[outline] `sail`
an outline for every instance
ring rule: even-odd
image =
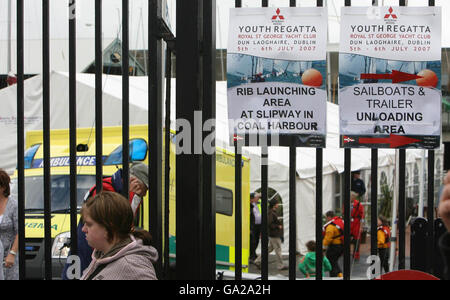
[[[339,72],[341,75],[345,75],[350,77],[359,78],[361,73],[365,73],[365,64],[366,64],[364,56],[356,55],[340,54]]]
[[[250,77],[253,73],[252,71],[254,63],[254,57],[248,55],[236,54],[229,54],[227,58],[228,61],[227,66],[227,72],[229,75],[233,75],[239,77]]]
[[[392,72],[394,70],[407,73],[414,74],[415,74],[415,64],[414,62],[394,61],[388,61],[388,72]]]
[[[384,74],[387,73],[388,65],[388,61],[383,59],[379,59],[377,60],[376,61],[376,73],[380,74]]]
[[[414,62],[414,74],[416,74],[425,69],[427,69],[427,62]]]

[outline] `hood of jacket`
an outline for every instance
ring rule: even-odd
[[[154,247],[145,245],[144,246],[142,240],[133,238],[135,237],[130,234],[131,242],[123,247],[116,253],[110,256],[98,258],[98,253],[95,249],[92,255],[93,260],[95,260],[98,265],[104,264],[108,264],[114,261],[129,255],[141,255],[147,258],[151,263],[155,263],[158,259],[158,255],[157,251]]]
[[[153,264],[157,261],[158,257],[157,250],[151,246],[143,245],[143,241],[130,236],[130,242],[123,241],[123,245],[116,245],[110,252],[103,256],[98,251],[94,251],[92,255],[92,261],[88,268],[83,273],[81,280],[157,280],[157,278]]]

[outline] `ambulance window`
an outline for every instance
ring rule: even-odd
[[[70,209],[70,175],[51,175],[51,206],[52,212],[64,212]],[[25,177],[25,208],[27,211],[32,210],[44,210],[44,177],[42,176]],[[81,207],[85,195],[94,184],[95,186],[96,177],[92,175],[77,175],[77,201],[78,207]],[[13,195],[17,195],[17,180],[14,180],[13,189]]]
[[[233,214],[233,192],[230,190],[220,187],[216,186],[216,212],[223,215],[232,216]]]

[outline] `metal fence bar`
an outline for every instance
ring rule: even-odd
[[[262,215],[261,230],[261,272],[262,280],[268,280],[268,241],[269,243],[268,234],[268,147],[261,147],[261,186],[262,184],[261,193],[261,211]]]
[[[172,55],[172,51],[167,47],[166,54],[166,98],[165,109],[166,113],[165,124],[165,160],[164,173],[165,177],[164,186],[164,242],[163,246],[164,250],[164,256],[163,260],[164,266],[164,278],[168,280],[170,265],[170,261],[169,257],[170,253],[170,242],[169,240],[170,236],[169,231],[170,233],[170,213],[169,209],[170,201],[170,158],[171,136],[171,83]]]
[[[292,142],[290,147],[289,180],[289,280],[296,280],[296,275],[297,265],[296,261],[297,247],[297,222],[296,189],[296,174],[297,154],[295,142],[293,137]],[[290,0],[290,7],[296,7],[296,0]]]
[[[176,263],[177,279],[192,279],[197,280],[202,278],[201,259],[201,220],[203,220],[202,200],[202,191],[200,187],[204,178],[201,169],[201,156],[187,153],[180,153],[176,159],[176,207],[177,259]],[[177,70],[184,70],[177,73],[177,100],[176,104],[177,120],[184,119],[190,124],[194,124],[195,111],[201,107],[203,74],[200,66],[201,54],[200,42],[202,38],[199,29],[203,24],[202,4],[200,0],[193,1],[177,0],[177,40],[176,44],[177,62]],[[188,69],[190,72],[183,71]],[[182,130],[178,127],[177,131]]]
[[[399,239],[399,264],[398,266],[399,270],[403,270],[406,268],[406,264],[405,260],[406,256],[406,188],[405,184],[406,168],[406,149],[400,149],[399,152],[399,200],[398,217]],[[395,218],[395,216],[392,217]]]
[[[129,124],[130,120],[129,111],[129,0],[122,0],[122,153],[123,185],[122,193],[124,197],[129,198],[129,150],[130,152],[129,141],[130,137],[129,130]]]
[[[406,226],[406,188],[405,184],[406,168],[406,149],[399,149],[399,179],[398,206],[398,229],[399,233],[398,244],[398,269],[403,271],[406,267]],[[399,6],[407,6],[407,1],[405,0],[399,0]],[[395,221],[396,216],[393,216]]]
[[[213,141],[215,141],[216,99],[216,0],[203,0],[203,45],[204,49],[203,54],[203,94],[204,100],[202,104],[203,117],[206,122],[213,122],[211,131],[205,130],[203,133],[203,142],[213,137]],[[215,280],[216,252],[216,164],[215,142],[211,145],[213,151],[209,153],[204,148],[203,153],[203,165],[202,170],[204,178],[203,185],[203,214],[202,239],[204,247],[202,249],[203,261],[202,259],[204,279]]]
[[[323,239],[322,233],[323,221],[322,219],[323,213],[323,148],[317,148],[316,151],[316,280],[323,280],[323,256],[324,258],[322,238]],[[323,7],[323,0],[317,0],[316,7]]]
[[[262,234],[264,238],[261,239],[262,245],[261,252],[262,250],[261,270],[262,280],[268,280],[268,242],[269,240],[267,227],[268,225],[268,171],[268,147],[264,146],[262,148],[261,164],[262,184],[262,205],[263,209],[262,212],[263,216],[262,221],[262,228],[263,226]],[[262,7],[268,7],[269,4],[269,0],[262,0]],[[264,207],[267,210],[264,213]],[[265,140],[267,141],[267,137]]]
[[[103,106],[102,103],[103,99],[102,94],[103,89],[102,84],[103,64],[102,31],[102,0],[96,0],[95,3],[95,121],[96,143],[96,193],[101,192],[103,188],[102,185],[103,169],[102,171],[103,163],[103,157],[103,139],[102,128],[103,124],[102,111]]]
[[[26,276],[25,235],[25,187],[24,164],[24,154],[25,150],[24,139],[25,134],[24,127],[24,0],[17,0],[17,154],[18,184],[18,226],[19,248],[19,279],[24,280]]]
[[[427,211],[428,225],[428,234],[429,238],[428,245],[429,246],[428,253],[432,254],[428,256],[430,260],[428,271],[431,273],[438,271],[433,269],[436,263],[436,258],[434,254],[435,252],[435,229],[434,224],[435,226],[434,213],[434,189],[435,167],[435,150],[429,150],[428,155],[428,207]],[[428,6],[435,6],[435,0],[428,0]]]
[[[69,122],[70,166],[70,204],[71,244],[71,255],[78,255],[77,214],[77,166],[76,162],[77,154],[77,120],[76,87],[76,0],[71,0],[69,3],[69,77]]]
[[[296,150],[295,141],[296,140],[292,139],[292,144],[289,149],[290,149],[290,153],[289,172],[289,280],[296,280],[296,273],[297,265],[296,267],[297,237],[297,224],[296,201],[296,173],[297,155]]]
[[[350,211],[351,207],[350,205],[351,199],[350,195],[351,185],[351,149],[345,149],[345,158],[344,163],[345,167],[344,176],[344,197],[343,201],[344,217],[344,225],[345,223],[344,232],[344,268],[343,272],[344,280],[350,280],[351,274],[351,269],[350,246],[350,216],[351,212]],[[352,6],[352,0],[345,0],[345,6]]]
[[[323,280],[323,259],[324,255],[323,250],[323,236],[322,232],[323,222],[323,148],[317,148],[316,151],[316,226],[316,264],[316,280]]]
[[[52,245],[51,228],[51,195],[50,152],[50,37],[50,9],[49,0],[42,0],[43,20],[42,26],[43,34],[43,112],[43,134],[44,170],[44,244],[44,262],[45,280],[52,280],[52,272],[51,249]]]
[[[371,255],[377,255],[378,251],[377,239],[378,225],[377,221],[378,215],[378,149],[372,149],[371,152],[371,211]]]
[[[162,18],[162,4],[161,0],[149,0],[149,20],[148,24],[149,28],[148,34],[149,48],[149,65],[148,88],[149,94],[148,105],[149,109],[148,114],[148,121],[149,165],[149,199],[152,199],[149,203],[149,227],[153,240],[154,245],[160,255],[162,252],[162,198],[163,194],[162,189],[162,102],[162,85],[163,81],[162,74],[163,67],[162,62],[162,38],[160,34],[160,21]],[[159,279],[162,269],[162,262],[160,257],[155,265],[155,269]]]
[[[344,163],[345,167],[344,176],[344,208],[343,206],[344,214],[344,257],[343,276],[344,280],[350,280],[351,276],[351,257],[350,253],[351,235],[350,231],[351,217],[351,193],[350,195],[351,187],[351,149],[345,149],[345,156]]]
[[[427,251],[429,260],[427,265],[428,265],[427,271],[432,274],[433,272],[433,268],[436,257],[432,254],[436,253],[434,248],[435,242],[435,236],[434,227],[435,223],[434,212],[435,214],[434,207],[435,207],[434,202],[435,194],[434,196],[435,162],[435,150],[429,150],[428,155],[428,200],[427,211],[428,229],[427,227],[428,235],[428,244],[427,242],[428,247]]]
[[[242,170],[241,166],[242,160],[242,148],[238,147],[238,142],[236,139],[235,144],[235,280],[242,280]]]
[[[242,170],[240,166],[242,158],[241,154],[238,158],[238,153],[241,153],[242,148],[239,148],[238,143],[237,136],[234,144],[235,150],[235,280],[242,280],[242,250],[238,248],[238,244],[242,244],[242,239],[241,228],[242,224],[241,219],[242,215],[241,208],[242,207],[241,203],[242,197],[241,193],[242,189]],[[242,8],[242,0],[235,0],[235,8]],[[239,203],[239,213],[238,210],[238,201]]]

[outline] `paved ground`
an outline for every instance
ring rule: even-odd
[[[366,262],[369,255],[362,254],[360,260],[352,263],[352,269],[351,278],[357,280],[363,280],[367,279],[367,271],[369,266]],[[275,255],[269,255],[269,276],[279,276],[281,280],[283,277],[289,277],[289,270],[285,270],[279,271],[277,268]],[[256,277],[262,273],[254,264],[250,264],[249,273],[250,274]],[[304,279],[305,277],[297,268],[297,279]],[[409,267],[409,258],[406,258],[406,266]],[[288,259],[289,258],[285,257],[285,264],[288,265]],[[343,259],[341,259],[340,263],[341,269],[343,265]]]
[[[367,279],[367,272],[369,265],[366,261],[370,254],[370,237],[368,234],[366,244],[361,245],[361,249],[360,252],[361,256],[360,260],[352,263],[352,269],[351,278],[357,280],[363,280]],[[283,277],[289,277],[289,270],[280,271],[277,269],[276,260],[274,253],[269,254],[269,276],[281,277],[279,279],[286,279]],[[409,238],[410,236],[408,227],[406,234],[406,268],[408,269],[410,265],[409,252],[409,244],[410,246]],[[249,271],[249,275],[253,278],[257,278],[261,273],[260,269],[257,268],[254,264],[250,264]],[[303,279],[306,277],[297,269],[297,279]],[[284,256],[284,260],[286,265],[288,265],[288,256]],[[341,258],[340,266],[343,267],[343,259]],[[296,260],[299,261],[299,258]]]

